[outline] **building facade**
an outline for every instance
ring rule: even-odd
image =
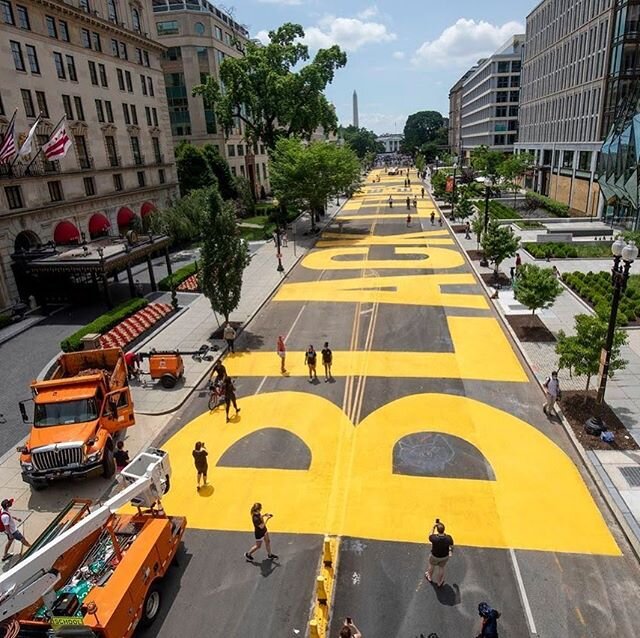
[[[460,110],[460,143],[463,161],[468,162],[472,151],[480,146],[486,146],[493,150],[511,153],[518,138],[518,121],[522,48],[525,35],[514,35],[503,47],[490,57],[480,61],[465,77],[462,82]]]
[[[15,111],[18,146],[41,113],[33,154],[0,166],[0,309],[12,304],[20,294],[12,268],[12,254],[23,253],[48,243],[76,243],[104,234],[118,235],[159,207],[164,206],[178,195],[173,149],[160,58],[162,49],[150,35],[154,28],[151,3],[147,0],[49,0],[45,3],[29,0],[0,0],[0,133],[4,134]],[[61,161],[45,162],[36,152],[65,115],[73,146]]]
[[[454,85],[449,92],[449,107],[448,130],[448,144],[452,155],[456,157],[462,157],[461,134],[461,118],[462,92],[464,81],[473,71],[473,68],[464,74]]]
[[[228,162],[233,175],[247,178],[253,186],[255,194],[259,196],[264,186],[265,193],[269,193],[268,158],[265,147],[261,144],[251,147],[244,138],[244,125],[239,119],[232,131],[225,131],[217,125],[213,110],[206,109],[201,96],[192,97],[192,88],[204,82],[208,74],[219,79],[220,64],[227,57],[240,57],[249,37],[247,29],[238,23],[230,16],[205,0],[153,0],[154,28],[158,39],[167,49],[162,59],[172,136],[176,145],[183,140],[197,145],[212,144]]]
[[[613,119],[618,92],[612,93],[605,113],[605,101],[610,73],[610,56],[615,0],[544,0],[528,15],[521,89],[520,136],[516,149],[532,153],[536,168],[525,185],[547,196],[569,205],[573,214],[596,216],[601,207],[596,171],[599,150]],[[619,0],[620,5],[629,4]]]
[[[404,139],[403,135],[399,134],[384,134],[377,137],[376,140],[377,142],[382,143],[385,149],[384,153],[399,153],[403,139]]]

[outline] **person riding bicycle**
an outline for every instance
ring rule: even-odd
[[[221,385],[227,377],[227,372],[225,367],[221,360],[218,360],[213,369],[210,379],[210,386],[212,387]]]

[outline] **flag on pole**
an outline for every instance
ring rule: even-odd
[[[41,117],[39,115],[35,122],[31,128],[25,140],[18,151],[18,156],[23,156],[31,154],[32,150],[32,145],[33,139],[35,135],[36,129],[40,121]]]
[[[47,161],[53,161],[65,157],[72,145],[72,141],[66,129],[66,118],[63,119],[50,138],[42,147],[42,151]]]
[[[5,133],[0,146],[0,164],[9,162],[13,159],[16,153],[15,121],[16,114],[14,114]]]

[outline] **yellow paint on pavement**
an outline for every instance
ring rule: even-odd
[[[387,236],[326,232],[322,234],[321,238],[316,244],[316,248],[322,248],[337,247],[347,245],[365,246],[378,245],[388,245],[392,246],[411,245],[453,245],[454,241],[449,235],[447,231],[441,230],[435,231],[424,231]]]

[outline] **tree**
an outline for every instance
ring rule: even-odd
[[[552,270],[548,268],[540,268],[539,266],[531,264],[524,264],[519,267],[515,281],[514,288],[515,299],[523,305],[531,310],[534,316],[537,309],[544,309],[552,306],[562,290],[561,286]]]
[[[439,112],[433,111],[420,111],[409,116],[404,127],[404,139],[402,144],[404,151],[414,154],[417,149],[430,142],[437,142],[439,132],[443,127],[444,121],[442,116]]]
[[[514,206],[515,208],[517,190],[519,186],[517,180],[523,176],[533,163],[533,156],[527,153],[521,153],[512,155],[505,159],[498,165],[497,170],[498,175],[502,177],[513,189],[514,193]]]
[[[470,217],[473,213],[473,207],[470,201],[466,196],[462,196],[455,209],[456,217],[464,221],[466,218]]]
[[[202,149],[186,142],[178,145],[175,150],[178,179],[182,196],[186,196],[193,190],[210,187],[214,184],[214,179],[213,174]]]
[[[224,200],[233,199],[238,196],[231,171],[225,158],[221,156],[216,147],[211,144],[206,144],[202,147],[202,151],[212,173],[217,180],[218,187],[220,194]]]
[[[432,163],[439,154],[439,149],[438,145],[434,142],[428,142],[423,144],[419,148],[419,153],[425,157],[427,163]]]
[[[326,49],[319,49],[310,63],[302,64],[309,60],[308,47],[302,43],[305,33],[300,25],[288,23],[269,33],[269,43],[265,45],[248,41],[243,57],[225,57],[220,67],[220,81],[209,75],[203,83],[192,88],[192,95],[202,95],[206,107],[215,111],[217,121],[227,132],[237,126],[237,121],[242,122],[245,138],[250,144],[263,143],[272,151],[279,138],[296,135],[307,139],[320,125],[327,131],[337,130],[337,117],[333,107],[322,92],[333,80],[336,70],[346,65],[347,55],[336,45]]]
[[[484,232],[484,219],[479,213],[472,219],[471,226],[472,231],[476,237],[477,243],[477,249],[479,248]]]
[[[369,153],[379,153],[384,152],[384,145],[377,141],[377,136],[374,132],[364,128],[357,128],[352,125],[340,128],[338,134],[343,138],[345,142],[356,154],[361,160]]]
[[[228,205],[224,205],[217,189],[211,189],[208,199],[208,208],[202,222],[201,233],[203,238],[200,283],[203,292],[210,301],[213,311],[222,315],[228,323],[230,313],[237,308],[241,295],[243,271],[250,262],[248,246],[238,233],[234,214]]]
[[[238,195],[236,202],[237,202],[239,216],[244,217],[249,217],[255,215],[256,211],[256,200],[252,189],[251,184],[247,178],[242,176],[236,176],[233,181],[234,187]]]
[[[608,323],[596,315],[576,315],[574,324],[575,336],[568,336],[561,330],[558,334],[556,346],[556,353],[559,357],[558,367],[568,369],[571,374],[583,375],[587,377],[585,391],[585,405],[587,400],[591,377],[599,373],[601,352],[606,342]],[[609,377],[613,377],[615,371],[624,369],[628,362],[621,357],[621,348],[628,342],[628,333],[618,329],[614,333],[614,337],[609,370]]]
[[[431,178],[431,182],[433,189],[434,195],[438,198],[442,198],[446,195],[447,175],[444,170],[437,170],[432,173]]]
[[[491,151],[485,144],[471,151],[471,163],[475,171],[483,173],[488,176],[494,178],[498,175],[498,167],[505,159],[505,155],[498,151]]]
[[[420,174],[421,173],[425,170],[427,162],[426,161],[424,156],[420,153],[418,153],[415,158],[414,162],[416,167],[416,168]]]
[[[210,189],[193,190],[186,196],[181,198],[170,207],[156,211],[150,218],[150,227],[154,233],[161,233],[169,235],[173,244],[185,244],[195,241],[199,238],[203,220],[207,211]]]
[[[359,184],[361,171],[360,163],[354,152],[348,147],[341,147],[325,142],[314,142],[307,144],[296,138],[284,138],[279,140],[271,159],[271,185],[274,193],[282,205],[292,205],[302,208],[306,208],[312,213],[312,222],[314,226],[318,215],[323,213],[327,200],[341,194]]]
[[[494,264],[494,273],[497,279],[500,264],[507,258],[515,255],[519,245],[519,238],[515,236],[512,230],[509,226],[501,225],[497,220],[493,219],[489,221],[487,231],[482,237],[481,242],[485,257],[488,261]]]

